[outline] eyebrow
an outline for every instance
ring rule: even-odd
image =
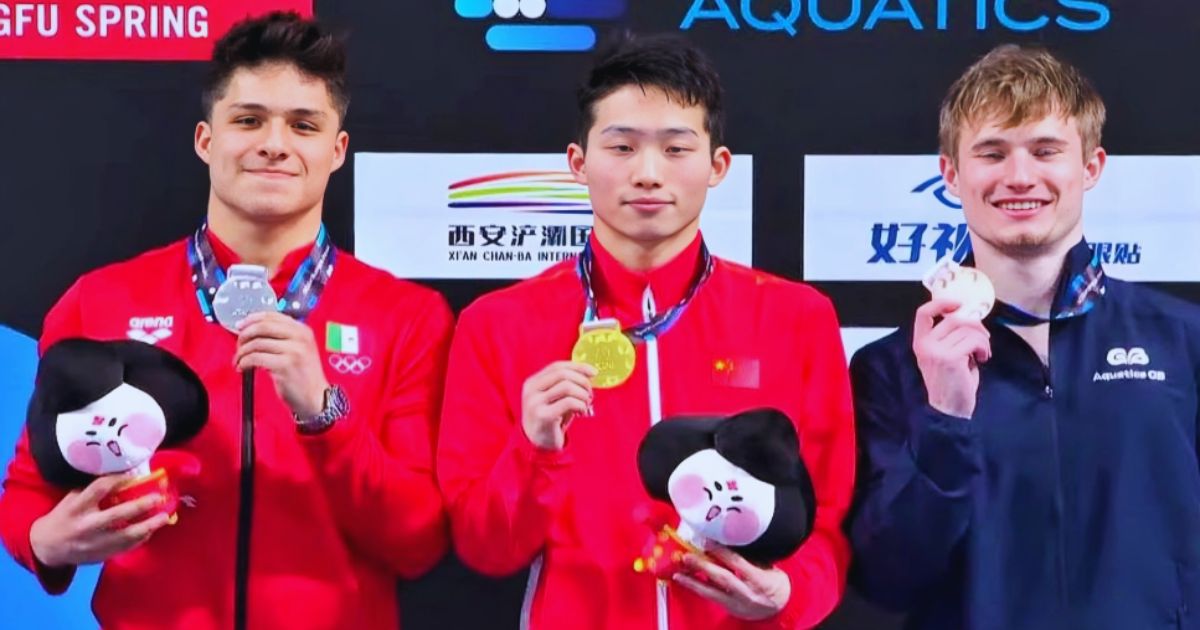
[[[684,135],[690,135],[698,138],[699,134],[693,129],[686,127],[671,127],[662,129],[652,132],[642,129],[634,127],[619,125],[610,125],[600,132],[601,135],[627,135],[642,136],[655,135],[661,137],[670,137]]]
[[[978,151],[983,149],[994,148],[1009,146],[1010,143],[999,138],[987,138],[972,145],[970,151]],[[1040,136],[1032,140],[1029,144],[1038,145],[1042,145],[1065,146],[1070,143],[1064,139],[1054,136]]]
[[[285,111],[285,113],[292,116],[310,118],[323,118],[327,115],[324,111],[307,108],[294,108]],[[229,109],[265,113],[269,113],[273,111],[264,105],[256,103],[238,103],[230,104]]]
[[[1044,145],[1054,145],[1063,146],[1068,144],[1068,140],[1053,136],[1044,136],[1033,139],[1033,144]]]

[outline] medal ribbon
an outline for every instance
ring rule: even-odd
[[[676,304],[655,316],[649,321],[631,326],[621,331],[636,344],[662,335],[673,326],[682,314],[701,286],[710,277],[716,262],[703,242],[700,243],[701,269],[692,280],[683,298]],[[591,321],[597,318],[598,306],[593,286],[593,272],[594,256],[590,240],[584,247],[577,259],[576,268],[582,284],[586,300],[585,321]]]
[[[1032,326],[1082,315],[1093,309],[1106,290],[1106,275],[1101,265],[1100,252],[1091,250],[1086,241],[1081,241],[1068,252],[1062,278],[1049,317],[1044,317],[1029,313],[1017,307],[1000,301],[996,303],[994,315],[1000,323],[1015,326]]]
[[[319,298],[332,274],[336,251],[329,239],[326,228],[322,223],[310,253],[294,274],[283,297],[279,298],[276,306],[279,311],[302,322],[316,305]],[[200,308],[207,321],[215,323],[212,301],[218,289],[227,277],[225,271],[218,263],[207,233],[207,225],[203,224],[187,240],[187,255]]]

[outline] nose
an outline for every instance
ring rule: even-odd
[[[287,157],[289,148],[288,141],[287,125],[286,121],[273,119],[263,127],[264,131],[259,148],[259,155],[270,160],[278,160]]]
[[[633,176],[633,183],[636,187],[644,189],[655,189],[662,186],[662,166],[660,162],[662,158],[653,151],[643,151],[637,156]]]
[[[1017,151],[1010,155],[1006,165],[1004,184],[1009,188],[1019,191],[1026,191],[1036,185],[1036,177],[1035,173],[1036,165],[1032,156],[1022,151]]]

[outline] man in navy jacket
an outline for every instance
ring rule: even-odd
[[[996,288],[997,306],[983,322],[947,317],[960,304],[936,298],[918,308],[913,323],[858,352],[851,365],[861,452],[860,487],[850,527],[855,558],[852,578],[868,599],[908,613],[907,629],[988,630],[1200,628],[1200,474],[1197,461],[1197,382],[1200,369],[1200,308],[1107,276],[1082,235],[1082,196],[1098,182],[1107,157],[1099,142],[1105,109],[1098,95],[1077,70],[1041,50],[1001,46],[971,67],[951,88],[940,114],[941,169],[948,188],[961,199],[974,250],[972,265],[989,276]]]

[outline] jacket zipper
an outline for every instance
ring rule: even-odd
[[[650,425],[653,426],[662,420],[661,394],[657,340],[652,336],[645,340],[646,352],[648,393]],[[668,591],[666,582],[656,580],[656,594],[657,626],[658,630],[669,630],[669,616]],[[642,303],[644,321],[651,321],[657,313],[655,301],[649,284],[644,290]]]

